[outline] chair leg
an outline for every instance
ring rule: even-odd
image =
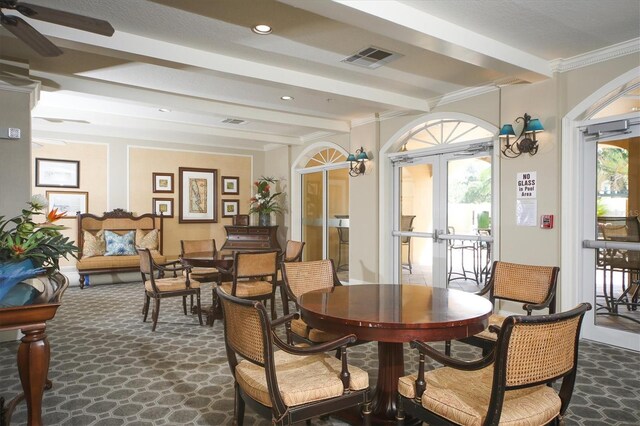
[[[402,397],[398,394],[397,398],[397,402],[396,409],[397,407],[395,421],[396,419],[396,426],[403,426],[405,423],[405,416]]]
[[[409,239],[408,248],[408,265],[410,274],[412,274],[412,270],[411,253],[411,244]]]
[[[234,424],[239,426],[243,426],[245,404],[240,394],[239,387],[237,383],[233,386],[235,387],[234,420]]]
[[[363,424],[365,426],[371,426],[371,414],[372,410],[371,409],[371,405],[370,401],[366,401],[368,402],[364,403],[362,408]]]
[[[143,306],[143,322],[146,322],[148,314],[149,309],[150,299],[149,295],[145,292],[145,300]]]
[[[445,355],[450,356],[451,354],[451,342],[452,341],[448,340],[446,341],[445,342]]]
[[[187,306],[186,299],[187,301],[187,296],[184,296],[182,297],[183,301],[183,309],[184,315],[187,315]]]
[[[153,324],[152,328],[152,332],[156,330],[157,323],[159,314],[160,304],[160,299],[161,298],[158,297],[154,298],[154,309],[152,314]]]
[[[201,306],[201,302],[200,291],[199,289],[197,293],[196,293],[197,313],[199,321],[199,323],[202,327],[203,324],[202,313]],[[190,296],[193,297],[193,295]]]

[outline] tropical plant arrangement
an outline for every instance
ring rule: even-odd
[[[0,216],[0,263],[17,262],[28,260],[33,268],[44,268],[49,275],[59,269],[59,261],[60,257],[68,258],[69,255],[76,257],[77,247],[66,237],[61,234],[60,230],[66,227],[53,223],[59,219],[65,216],[66,212],[60,213],[56,209],[52,209],[46,216],[46,222],[37,224],[33,220],[34,215],[45,214],[48,203],[47,199],[41,195],[33,195],[28,203],[28,208],[22,210],[21,214],[9,219]]]
[[[267,218],[273,212],[281,212],[282,210],[278,203],[277,197],[281,195],[281,192],[271,193],[271,186],[276,184],[278,180],[272,177],[262,177],[253,183],[256,188],[256,193],[250,200],[250,208],[249,213],[258,213],[260,217],[260,225],[267,225],[269,221]]]

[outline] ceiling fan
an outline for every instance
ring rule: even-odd
[[[73,28],[106,36],[113,35],[114,29],[109,22],[102,20],[32,4],[8,0],[0,0],[0,24],[42,56],[51,57],[62,55],[62,51],[23,19],[14,15],[5,15],[1,9],[14,10],[27,17]]]

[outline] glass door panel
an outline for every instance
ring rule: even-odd
[[[323,197],[324,189],[322,172],[302,174],[302,239],[306,242],[303,253],[303,260],[307,261],[323,259],[323,221],[324,213]]]
[[[478,236],[487,237],[491,236],[492,177],[491,156],[463,157],[454,155],[448,158],[447,173],[447,233],[456,235],[455,239],[447,240],[447,258],[448,265],[447,280],[448,284],[456,280],[456,286],[467,290],[470,284],[478,285],[488,277],[491,259],[491,241],[478,241]]]
[[[597,249],[595,257],[595,285],[593,291],[596,306],[595,325],[640,334],[640,311],[638,302],[640,279],[640,222],[638,217],[640,213],[640,138],[636,137],[613,141],[597,141],[596,152],[595,206],[597,221],[594,225],[596,240],[611,243],[632,243],[621,246]]]
[[[349,174],[346,168],[327,170],[328,185],[327,200],[327,226],[328,258],[333,259],[336,268],[340,276],[341,280],[348,279],[349,263]]]
[[[432,285],[433,279],[433,237],[401,235],[408,232],[432,233],[434,224],[434,164],[432,163],[412,164],[400,167],[400,192],[401,196],[399,222],[396,226],[400,233],[398,252],[399,256],[401,276],[400,283],[416,283]]]

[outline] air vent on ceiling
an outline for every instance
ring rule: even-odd
[[[224,120],[221,122],[223,123],[238,125],[242,125],[247,123],[247,121],[239,119],[228,118]]]
[[[398,53],[386,51],[376,47],[372,46],[360,51],[342,60],[343,62],[367,68],[371,69],[375,69],[396,59],[403,56]]]

